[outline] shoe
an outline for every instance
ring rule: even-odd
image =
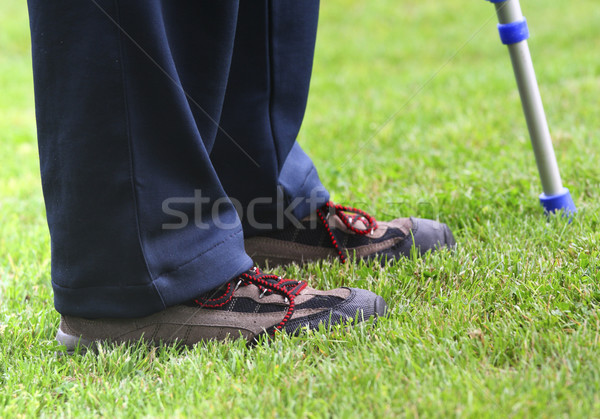
[[[147,317],[132,319],[88,319],[62,315],[56,339],[69,353],[92,346],[99,342],[118,343],[144,341],[151,344],[181,344],[188,346],[207,340],[221,340],[242,338],[250,342],[255,341],[263,334],[271,336],[278,332],[296,334],[305,329],[317,329],[321,323],[326,326],[363,321],[385,315],[387,307],[383,298],[369,291],[350,288],[339,288],[328,291],[319,291],[307,286],[306,282],[286,279],[273,275],[267,275],[254,268],[219,288],[201,296],[187,304],[175,306]]]
[[[339,258],[343,264],[349,259],[362,259],[366,260],[377,259],[383,262],[409,256],[413,248],[421,255],[427,252],[446,247],[453,248],[456,244],[453,234],[446,224],[431,220],[415,218],[399,218],[389,222],[377,222],[372,216],[361,210],[328,202],[314,214],[281,230],[271,231],[265,235],[252,237],[245,240],[246,253],[260,266],[265,266],[267,262],[271,266],[300,263]]]

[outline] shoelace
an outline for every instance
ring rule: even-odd
[[[295,298],[308,284],[304,281],[286,279],[276,275],[263,274],[257,267],[255,267],[226,284],[223,292],[217,296],[205,294],[195,300],[196,304],[205,308],[218,308],[223,306],[230,302],[233,298],[236,290],[243,286],[256,285],[261,292],[259,299],[271,294],[276,293],[285,297],[288,307],[286,314],[280,323],[274,327],[273,332],[281,330],[292,316],[295,308]]]
[[[334,204],[334,203],[330,201],[324,205],[321,209],[317,210],[317,215],[325,227],[329,235],[331,241],[339,256],[342,264],[346,263],[347,257],[339,246],[338,242],[333,233],[328,221],[331,214],[337,215],[346,227],[351,231],[359,235],[365,235],[372,234],[378,227],[377,222],[374,217],[362,210],[352,207]],[[359,229],[354,226],[359,220],[367,227],[364,229]],[[327,215],[323,215],[325,211]]]

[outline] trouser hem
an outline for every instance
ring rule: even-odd
[[[150,283],[137,285],[105,286],[78,288],[63,287],[53,282],[55,308],[60,314],[78,317],[93,318],[130,318],[143,317],[163,310],[168,307],[184,303],[229,281],[252,267],[253,263],[244,250],[241,230],[214,245],[206,252],[175,270],[161,275]]]

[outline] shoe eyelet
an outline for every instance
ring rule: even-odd
[[[266,288],[259,296],[259,297],[257,298],[262,299],[268,291]]]
[[[239,280],[236,285],[234,289],[234,292],[238,290],[241,285],[243,281],[244,280]]]

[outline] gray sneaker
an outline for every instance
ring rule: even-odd
[[[412,218],[400,218],[387,222],[378,222],[370,215],[360,209],[334,204],[330,202],[296,225],[292,224],[283,229],[272,231],[260,236],[251,237],[245,240],[246,253],[260,266],[264,266],[268,262],[272,266],[294,263],[300,263],[339,258],[343,264],[349,259],[377,259],[382,261],[397,260],[410,255],[412,249],[421,254],[443,248],[454,248],[456,243],[452,233],[446,224],[426,219]]]
[[[255,341],[261,334],[272,335],[278,332],[296,334],[305,329],[317,329],[321,323],[326,326],[357,322],[385,315],[387,307],[383,298],[369,291],[351,288],[339,288],[328,291],[319,291],[307,286],[306,282],[286,279],[273,275],[267,275],[254,268],[215,290],[201,296],[188,304],[175,306],[144,318],[126,319],[88,319],[62,315],[56,340],[66,347],[67,353],[72,353],[79,347],[84,349],[98,342],[110,342],[117,343],[143,341],[153,344],[171,344],[175,343],[191,346],[201,341],[243,338],[249,342]]]

